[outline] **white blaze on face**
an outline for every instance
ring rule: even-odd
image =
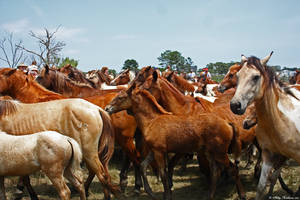
[[[218,84],[208,84],[206,85],[207,91],[207,95],[208,97],[212,97],[216,96],[213,90],[214,87],[218,87]]]
[[[135,73],[133,71],[129,71],[129,75],[130,81],[128,82],[132,82],[133,81],[135,77]]]
[[[300,133],[300,101],[293,97],[289,95],[288,94],[288,99],[284,99],[284,100],[288,100],[293,106],[293,110],[291,107],[287,107],[285,103],[280,99],[279,98],[278,105],[278,109],[291,121],[292,121],[297,129],[298,133]],[[291,88],[291,90],[298,99],[300,99],[300,92],[297,90],[293,88]]]

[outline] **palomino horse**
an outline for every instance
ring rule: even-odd
[[[51,69],[46,65],[41,71],[39,76],[37,77],[36,81],[42,85],[46,88],[59,93],[66,97],[84,97],[100,95],[106,94],[112,92],[121,91],[119,90],[102,90],[96,89],[86,84],[83,84],[77,83],[73,81],[67,77],[62,73],[55,70]]]
[[[110,82],[110,85],[116,86],[117,85],[123,85],[128,84],[134,80],[135,76],[135,72],[128,69],[126,70],[125,70],[119,73],[119,75],[114,79]]]
[[[236,77],[237,72],[241,69],[242,65],[238,64],[233,64],[229,69],[229,70],[223,79],[220,83],[218,87],[218,91],[223,93],[224,91],[229,89],[231,88],[235,88],[237,84],[237,75]]]
[[[286,87],[281,83],[278,80],[274,72],[269,68],[266,65],[272,54],[261,60],[255,57],[246,58],[245,56],[242,56],[242,64],[243,66],[237,75],[239,81],[237,87],[236,92],[230,103],[231,110],[236,114],[243,114],[248,106],[254,101],[258,121],[257,130],[257,139],[262,149],[263,159],[263,164],[260,178],[257,190],[256,199],[260,199],[263,197],[267,182],[271,180],[271,186],[274,185],[280,172],[280,168],[286,159],[287,158],[291,158],[300,163],[300,109],[300,92],[293,88]],[[274,170],[272,177],[270,175],[273,168]]]
[[[65,200],[69,200],[71,192],[65,182],[63,176],[65,176],[76,188],[80,194],[80,199],[85,200],[86,198],[83,183],[83,175],[80,166],[82,159],[82,154],[80,146],[74,139],[60,134],[54,131],[46,131],[29,135],[21,136],[17,136],[9,135],[3,132],[0,132],[0,160],[1,164],[0,173],[0,183],[1,193],[0,195],[1,199],[6,199],[4,183],[4,176],[25,176],[40,170],[48,177],[59,193],[60,199]],[[18,112],[18,106],[16,103],[8,101],[1,101],[1,111],[2,117]]]
[[[141,130],[145,141],[150,150],[149,153],[141,165],[141,169],[144,182],[144,186],[147,193],[154,199],[154,195],[147,181],[146,174],[146,168],[153,159],[157,163],[159,172],[164,186],[164,199],[172,199],[170,183],[168,179],[168,173],[166,169],[166,154],[172,152],[181,154],[201,151],[204,149],[205,155],[209,161],[210,165],[210,191],[209,198],[213,199],[216,188],[217,178],[221,168],[224,167],[233,173],[236,182],[238,193],[241,198],[245,197],[239,178],[238,171],[230,161],[227,154],[230,147],[236,158],[240,156],[240,147],[238,137],[238,133],[233,125],[222,119],[212,114],[205,114],[199,115],[199,118],[182,116],[178,115],[174,115],[166,111],[160,106],[152,95],[146,90],[128,88],[127,92],[121,92],[110,104],[106,106],[106,110],[110,113],[117,112],[121,110],[128,109],[132,112],[136,119],[138,126]]]
[[[46,88],[58,93],[62,94],[64,96],[69,97],[68,94],[72,94],[72,97],[80,97],[103,108],[116,96],[119,89],[115,90],[101,90],[104,94],[100,96],[90,96],[91,94],[82,87],[81,87],[76,84],[71,84],[68,78],[65,77],[62,73],[52,70],[45,66],[40,75],[38,76],[37,81]],[[112,115],[112,122],[115,129],[116,135],[116,141],[122,148],[126,154],[135,165],[138,165],[140,162],[140,152],[136,148],[134,142],[134,137],[136,129],[136,123],[133,117],[127,114],[126,111],[123,111]],[[127,172],[127,168],[123,166],[120,175],[120,180],[122,191],[126,186]],[[137,180],[135,188],[137,192],[141,186],[140,180]],[[92,89],[92,92],[96,90],[96,94],[99,94],[100,90]],[[91,182],[91,176],[88,180],[88,182]],[[111,93],[105,93],[109,91]]]
[[[8,95],[24,103],[33,103],[42,102],[59,99],[66,99],[61,95],[53,92],[46,89],[20,71],[11,69],[7,69],[5,70],[0,70],[0,93],[3,95]],[[138,164],[140,159],[139,160],[140,153],[136,148],[134,142],[134,138],[136,127],[136,123],[133,117],[127,114],[125,111],[112,115],[112,123],[115,129],[116,137],[116,142],[121,146],[124,151],[134,163]],[[109,103],[116,94],[117,93],[110,93],[100,96],[87,97],[84,99],[90,102],[103,108]],[[126,177],[127,169],[123,167],[120,173],[120,183],[126,183]],[[90,170],[89,177],[85,185],[87,191],[90,184],[94,176]],[[140,180],[138,178],[137,180],[135,189],[138,190],[141,186]],[[123,184],[120,185],[124,188],[126,186]],[[105,142],[105,138],[103,138],[103,142]],[[48,76],[43,77],[47,78]]]
[[[77,82],[86,84],[94,88],[96,88],[96,86],[94,82],[86,78],[84,74],[79,70],[75,67],[73,67],[69,64],[68,64],[63,67],[57,70],[60,72],[64,74],[72,80]]]

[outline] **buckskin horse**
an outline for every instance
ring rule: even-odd
[[[271,187],[273,187],[280,172],[280,168],[287,158],[291,158],[300,163],[300,100],[300,92],[293,88],[287,87],[278,80],[274,71],[269,68],[266,65],[273,52],[262,60],[261,60],[253,56],[248,58],[242,55],[242,64],[243,66],[239,72],[237,73],[238,81],[236,92],[230,103],[230,107],[233,112],[240,115],[244,113],[248,105],[254,102],[258,121],[257,130],[257,138],[262,150],[263,162],[262,169],[256,195],[256,199],[262,199],[263,197],[267,182],[271,181]],[[271,177],[271,172],[274,168],[274,171]]]
[[[198,152],[204,150],[206,156],[209,161],[210,167],[210,191],[209,198],[213,199],[216,188],[216,182],[221,169],[224,167],[231,172],[234,177],[240,198],[245,198],[245,194],[241,185],[237,168],[229,159],[227,153],[230,147],[236,158],[240,156],[240,147],[238,137],[238,133],[234,125],[212,114],[203,114],[196,118],[192,116],[189,117],[185,116],[174,115],[166,111],[158,104],[156,100],[147,90],[133,89],[130,87],[127,92],[123,91],[116,96],[109,105],[106,106],[106,110],[110,113],[117,112],[121,110],[128,109],[132,112],[136,119],[138,126],[141,130],[145,141],[150,150],[147,156],[141,165],[141,169],[144,182],[144,186],[147,193],[153,198],[155,197],[147,181],[146,174],[146,168],[153,159],[157,163],[159,172],[164,186],[164,199],[172,199],[170,184],[172,180],[169,180],[168,173],[166,169],[166,154],[170,152],[184,154],[182,153]]]
[[[4,132],[0,132],[0,160],[1,164],[0,173],[0,185],[1,193],[0,195],[1,199],[6,199],[4,183],[4,176],[23,176],[28,175],[40,170],[48,177],[59,193],[60,199],[65,200],[70,200],[70,191],[63,177],[65,176],[76,188],[80,194],[80,199],[85,200],[86,198],[83,183],[83,175],[80,167],[80,163],[82,160],[82,153],[79,144],[73,139],[53,131],[45,131],[23,136],[15,136],[7,134]],[[1,117],[12,114],[18,110],[18,103],[7,101],[1,101]]]

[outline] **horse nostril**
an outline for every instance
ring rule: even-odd
[[[230,106],[231,110],[235,113],[237,113],[241,111],[241,104],[238,100],[237,102],[230,102]]]

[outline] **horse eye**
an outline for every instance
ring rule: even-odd
[[[229,78],[233,78],[233,74],[229,74]]]
[[[256,75],[253,77],[253,81],[256,82],[259,80],[260,76],[258,75]]]

